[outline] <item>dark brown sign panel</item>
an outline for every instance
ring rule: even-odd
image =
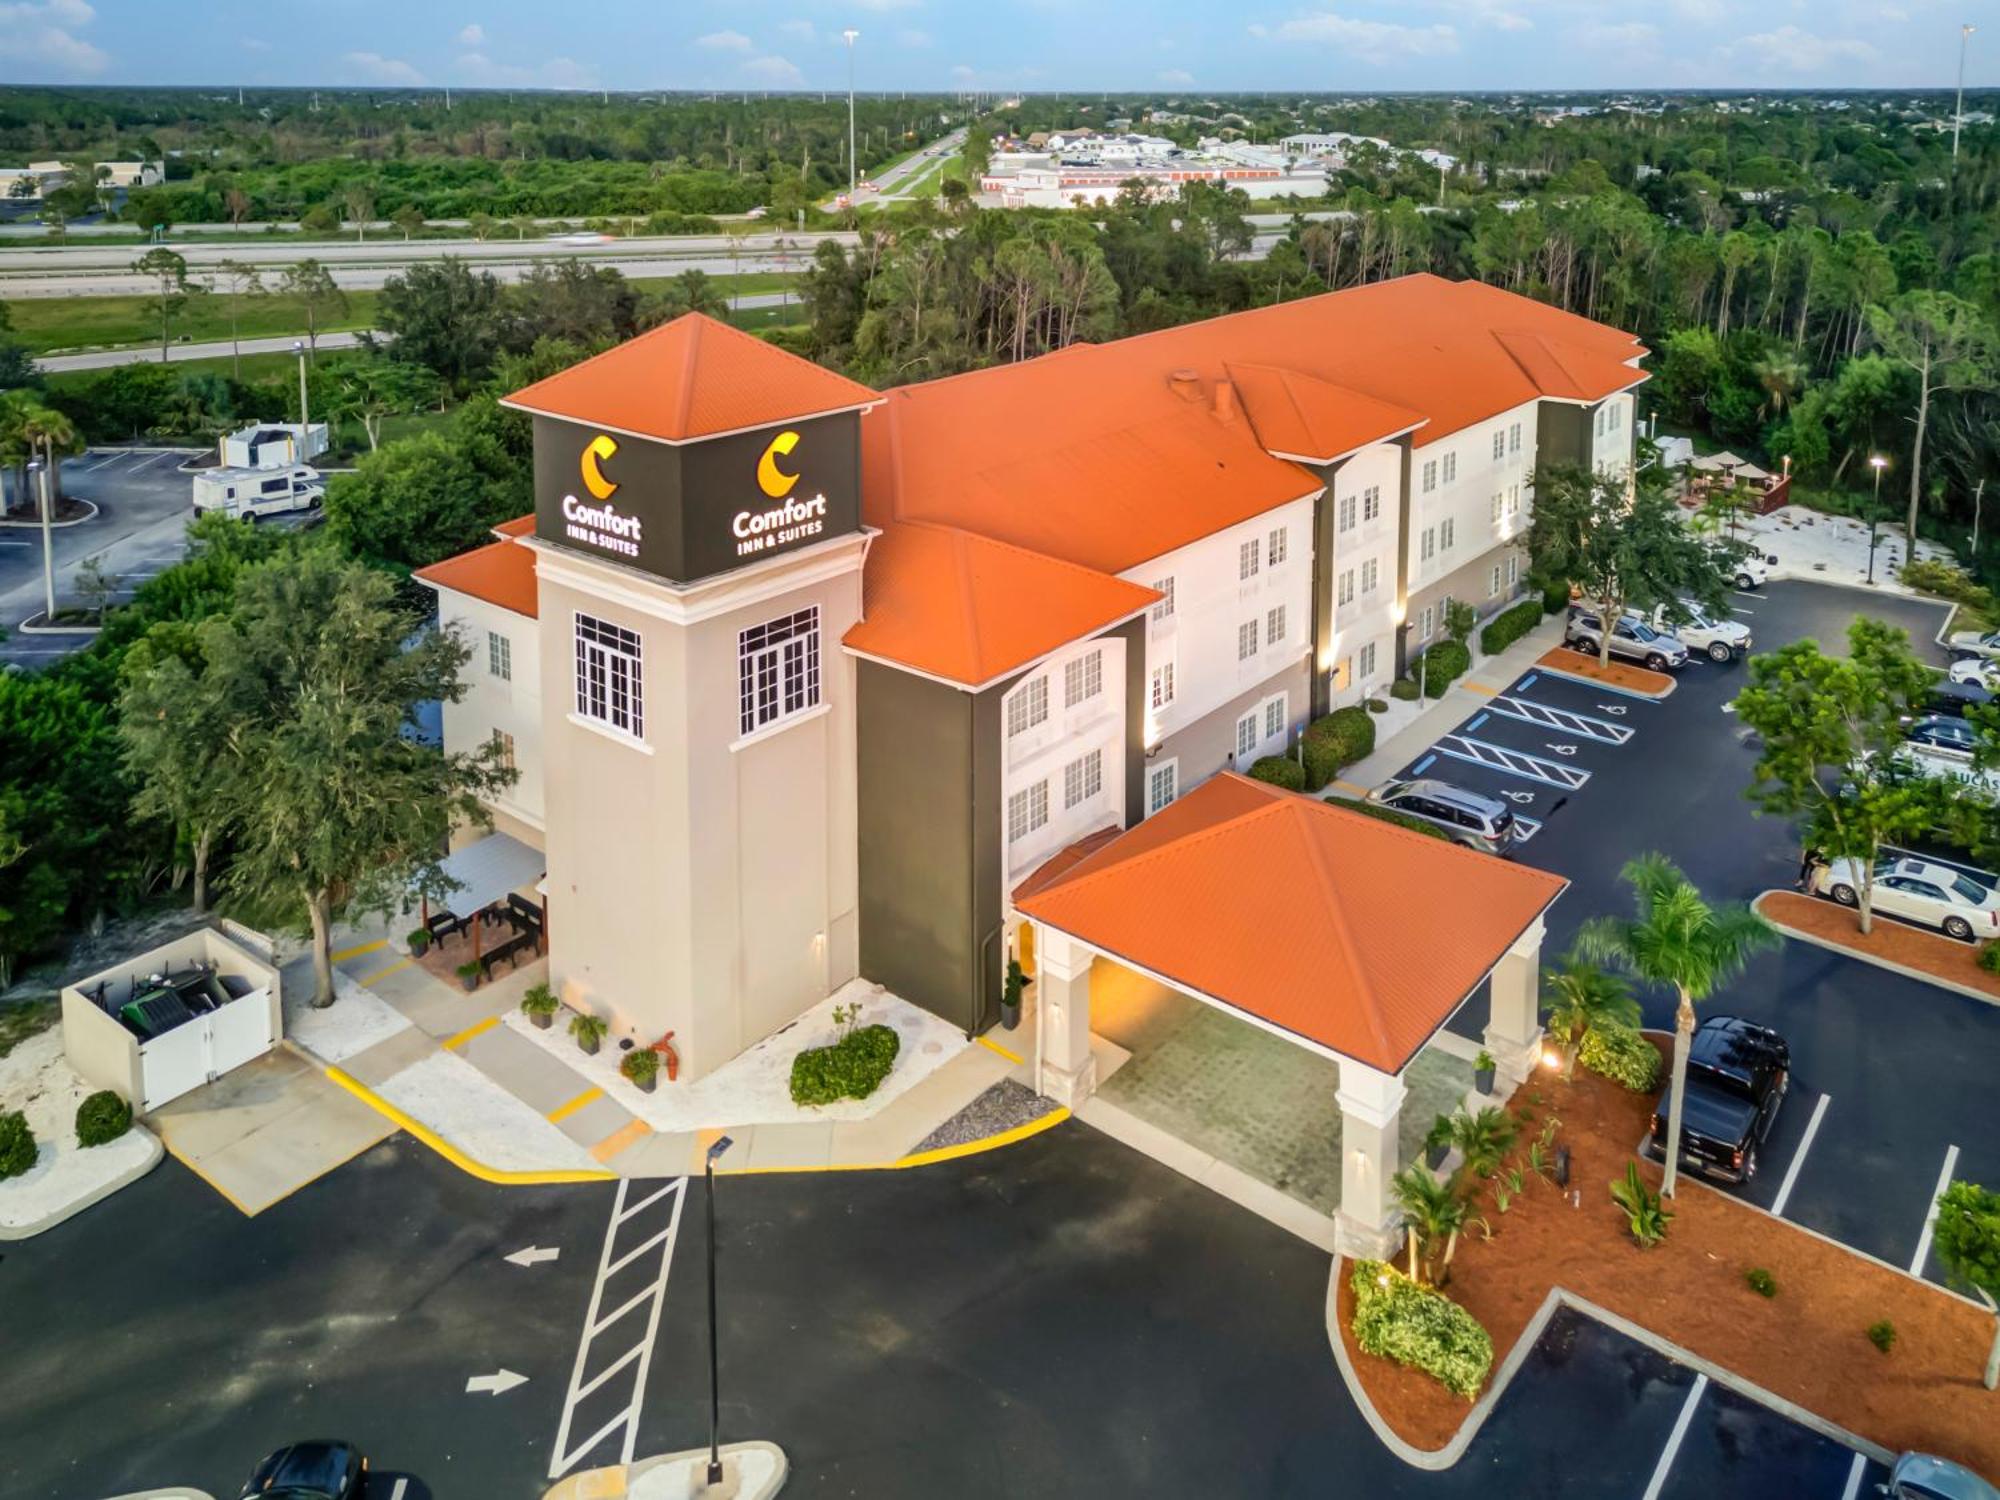
[[[672,582],[688,582],[741,567],[859,529],[859,414],[845,413],[676,445],[616,434],[549,417],[534,417],[537,536],[586,555],[626,565]]]

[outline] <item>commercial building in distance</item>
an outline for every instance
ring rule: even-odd
[[[709,1072],[858,974],[976,1033],[994,1022],[1007,957],[1022,948],[1017,894],[1218,775],[1291,748],[1309,718],[1382,690],[1443,627],[1450,599],[1491,614],[1520,593],[1536,464],[1628,465],[1642,349],[1629,335],[1485,285],[1414,276],[878,393],[698,315],[677,320],[510,397],[534,421],[536,509],[482,548],[419,572],[473,648],[468,692],[444,711],[448,748],[500,740],[521,777],[491,808],[500,828],[545,851],[552,979],[569,1003],[605,1013],[623,1035],[677,1034],[689,1078]]]
[[[1032,135],[1020,142],[1001,142],[991,155],[979,189],[1005,207],[1071,208],[1113,198],[1135,181],[1160,198],[1172,197],[1184,182],[1219,182],[1255,198],[1318,197],[1326,191],[1325,169],[1319,165],[1294,163],[1282,150],[1248,143],[1205,139],[1190,151],[1163,137],[1124,132],[1103,134],[1085,130]]]

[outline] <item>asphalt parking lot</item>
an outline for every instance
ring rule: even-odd
[[[1792,1044],[1794,1082],[1752,1181],[1734,1192],[1880,1259],[1939,1277],[1927,1254],[1929,1209],[1950,1158],[1952,1176],[2000,1182],[2000,1142],[1992,1128],[1990,1059],[2000,1047],[2000,1009],[1807,945],[1790,942],[1764,956],[1702,1009],[1705,1015],[1736,1014],[1777,1028]],[[1691,656],[1672,695],[1659,702],[1623,697],[1536,670],[1523,674],[1459,731],[1405,767],[1506,796],[1540,825],[1516,857],[1571,878],[1571,887],[1551,912],[1545,957],[1555,959],[1587,916],[1630,909],[1617,872],[1628,858],[1651,849],[1666,853],[1713,899],[1742,900],[1797,882],[1800,848],[1786,823],[1758,816],[1743,797],[1757,751],[1724,707],[1744,681],[1745,668]],[[1843,645],[1847,623],[1861,610],[1903,626],[1939,665],[1946,657],[1934,644],[1943,606],[1800,581],[1731,597],[1760,652],[1809,635],[1830,647]],[[1671,1025],[1672,997],[1658,993],[1641,995],[1647,1026]],[[1478,997],[1452,1023],[1475,1037],[1485,1017]]]

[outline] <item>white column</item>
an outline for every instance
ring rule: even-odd
[[[1095,1063],[1090,1044],[1090,981],[1093,951],[1060,932],[1037,922],[1035,932],[1037,979],[1039,1067],[1038,1092],[1074,1109],[1095,1090]]]
[[[1546,930],[1540,918],[1504,954],[1490,978],[1490,1020],[1483,1033],[1484,1045],[1497,1064],[1496,1092],[1503,1097],[1529,1077],[1540,1058],[1543,1032],[1539,1016],[1539,985],[1540,953]]]
[[[1337,1099],[1342,1115],[1341,1203],[1336,1218],[1336,1249],[1350,1257],[1379,1259],[1393,1256],[1401,1241],[1401,1216],[1391,1191],[1390,1181],[1398,1170],[1398,1123],[1406,1091],[1400,1075],[1385,1073],[1353,1060],[1341,1059]]]

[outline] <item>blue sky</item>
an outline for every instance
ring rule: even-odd
[[[1194,89],[1400,90],[1667,87],[1949,86],[1956,68],[1959,23],[1975,23],[1968,84],[2000,83],[2000,0],[1345,0],[839,0],[199,0],[0,0],[0,82],[360,84],[716,89],[844,87],[843,26],[857,28],[856,79],[862,89]]]

